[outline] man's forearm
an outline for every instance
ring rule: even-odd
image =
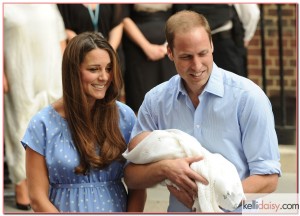
[[[275,191],[277,187],[278,181],[278,174],[274,174],[270,175],[254,175],[250,176],[242,181],[243,189],[245,194],[248,193],[271,193]]]
[[[131,163],[126,166],[124,173],[124,180],[127,186],[132,189],[141,189],[148,188],[154,186],[167,178],[165,177],[162,166],[164,162],[160,161],[158,162],[142,165],[133,164]]]

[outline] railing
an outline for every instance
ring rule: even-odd
[[[284,78],[283,55],[283,39],[282,34],[283,36],[282,27],[282,9],[280,4],[277,4],[277,12],[278,18],[277,22],[278,34],[278,54],[279,64],[280,88],[278,113],[277,114],[279,118],[275,118],[276,120],[276,131],[278,136],[279,144],[295,144],[296,140],[296,127],[293,125],[288,125],[287,120],[287,109],[286,96],[284,82]],[[261,49],[262,71],[262,87],[265,92],[267,92],[266,65],[265,39],[265,35],[264,30],[265,30],[264,21],[264,5],[260,4],[261,19],[260,24],[261,32],[260,30],[261,36]],[[295,111],[296,113],[296,108]]]

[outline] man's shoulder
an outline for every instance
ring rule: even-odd
[[[237,97],[243,98],[243,102],[244,100],[251,101],[264,101],[267,97],[265,93],[261,87],[253,81],[251,79],[240,76],[230,72],[225,72],[223,76],[223,80],[225,91],[228,95],[232,95],[236,98]]]
[[[163,97],[167,94],[173,94],[177,91],[178,85],[178,83],[180,79],[179,75],[172,76],[169,80],[162,83],[156,86],[150,90],[147,94],[148,96],[153,97]]]
[[[251,91],[261,90],[260,86],[259,86],[250,79],[236,74],[232,72],[226,71],[224,74],[223,79],[224,85],[225,85],[230,88],[236,89],[240,91],[240,90]]]

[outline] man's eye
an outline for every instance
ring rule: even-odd
[[[190,56],[181,56],[180,58],[184,60],[189,59],[190,59]]]
[[[200,53],[199,56],[205,56],[210,52],[206,51],[204,51]]]

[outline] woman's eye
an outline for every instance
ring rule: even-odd
[[[112,71],[112,67],[107,67],[106,70],[107,72],[111,72]]]
[[[94,72],[96,72],[100,69],[96,68],[90,68],[89,71]]]

